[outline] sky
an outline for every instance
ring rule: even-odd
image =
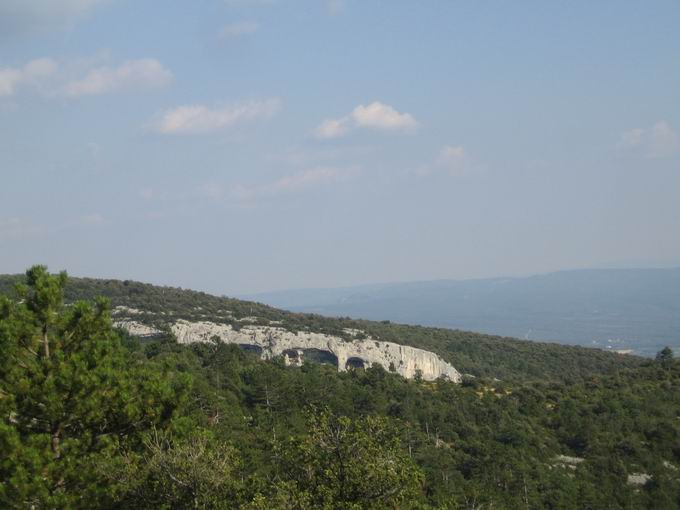
[[[607,0],[570,2],[446,0],[202,0],[194,2],[156,2],[140,0],[0,0],[0,273],[17,273],[38,262],[74,275],[131,279],[233,295],[289,288],[346,286],[366,283],[509,276],[588,267],[680,266],[680,2]]]

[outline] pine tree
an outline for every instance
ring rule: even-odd
[[[93,304],[80,301],[68,306],[64,306],[64,290],[67,274],[51,275],[44,266],[34,266],[26,272],[26,284],[18,285],[18,299],[0,298],[0,449],[4,453],[0,468],[0,506],[44,508],[91,507],[105,500],[112,488],[98,482],[100,473],[111,468],[119,451],[135,441],[144,429],[171,417],[175,401],[181,403],[181,389],[187,382],[178,380],[175,388],[156,372],[138,367],[128,356],[112,326],[107,301],[100,299]]]
[[[661,364],[665,368],[671,367],[674,357],[673,352],[670,347],[666,346],[660,351],[656,355],[656,361]]]

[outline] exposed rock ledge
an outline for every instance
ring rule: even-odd
[[[457,370],[434,353],[422,349],[370,339],[346,341],[341,338],[318,333],[304,332],[293,333],[281,328],[260,326],[243,326],[237,331],[230,326],[206,322],[191,322],[179,320],[171,328],[179,343],[207,342],[217,336],[223,342],[252,347],[260,351],[262,359],[269,359],[276,356],[283,356],[288,364],[301,364],[305,355],[309,353],[330,353],[337,361],[338,370],[343,371],[349,367],[362,366],[367,368],[373,364],[377,363],[387,370],[391,369],[406,378],[414,378],[419,369],[424,380],[434,380],[442,376],[454,382],[460,382],[461,376]]]
[[[113,326],[126,330],[130,334],[138,337],[145,338],[153,337],[161,333],[160,331],[144,324],[140,322],[129,319],[121,319],[113,322]]]

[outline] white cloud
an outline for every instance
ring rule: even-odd
[[[245,21],[225,25],[220,31],[219,38],[222,39],[234,38],[255,33],[259,29],[259,25],[254,22]]]
[[[53,59],[47,58],[42,58],[28,61],[22,68],[8,68],[0,69],[0,96],[9,96],[14,94],[20,85],[29,84],[35,85],[39,80],[56,72],[58,68],[58,64]]]
[[[102,67],[92,70],[82,79],[69,83],[66,88],[67,95],[71,96],[92,95],[98,95],[126,89],[139,88],[146,89],[160,87],[168,83],[172,78],[172,74],[166,69],[157,60],[149,58],[134,60],[129,60],[117,67]]]
[[[340,168],[330,167],[318,167],[283,177],[271,185],[271,190],[278,193],[283,192],[293,192],[303,190],[327,182],[342,180],[350,176],[355,171]]]
[[[248,187],[240,185],[232,188],[231,193],[234,198],[241,201],[247,201],[263,197],[300,192],[316,188],[325,184],[344,181],[357,175],[360,171],[357,166],[345,167],[319,166],[282,177],[273,182],[259,186]]]
[[[418,177],[424,177],[443,172],[453,176],[463,176],[478,172],[483,170],[478,165],[471,161],[466,151],[463,146],[445,145],[439,152],[435,159],[430,163],[417,168],[414,172]]]
[[[459,161],[465,157],[465,149],[461,146],[456,146],[446,145],[440,152],[440,161],[446,163],[453,161]]]
[[[32,235],[40,232],[41,229],[26,219],[17,217],[1,218],[0,216],[0,239],[28,235]]]
[[[332,15],[338,15],[342,13],[346,8],[346,4],[345,0],[328,0],[327,4],[328,12]]]
[[[209,182],[190,190],[186,189],[171,191],[162,191],[147,189],[138,191],[138,196],[144,200],[151,202],[190,202],[211,200],[229,203],[233,205],[252,205],[259,200],[314,191],[324,187],[328,188],[351,179],[360,174],[360,168],[356,166],[345,166],[319,165],[286,175],[272,181],[249,185],[240,184],[230,185],[219,182]]]
[[[157,197],[156,196],[156,192],[152,189],[150,189],[146,188],[148,189],[143,189],[139,191],[139,196],[143,199],[148,201],[152,200]]]
[[[0,34],[6,35],[51,29],[61,29],[68,28],[76,21],[85,15],[94,7],[105,2],[107,0],[1,0],[0,5]]]
[[[649,128],[636,128],[626,132],[622,136],[619,146],[624,148],[641,150],[647,158],[656,159],[671,156],[680,148],[680,138],[667,121],[661,120],[653,126]]]
[[[240,104],[220,109],[211,109],[203,105],[195,105],[181,106],[164,112],[154,126],[157,131],[164,134],[187,134],[204,133],[228,127],[239,122],[272,116],[277,110],[280,103],[278,99],[273,98],[262,101],[254,101]]]
[[[418,127],[417,121],[408,113],[400,113],[390,106],[376,101],[367,106],[361,105],[355,108],[351,115],[358,126],[386,130],[391,130],[410,129]]]
[[[0,96],[7,96],[12,95],[15,91],[16,87],[21,80],[21,72],[18,70],[10,68],[6,68],[4,69],[0,69]]]
[[[199,188],[199,194],[204,197],[212,199],[218,199],[223,197],[226,192],[225,187],[220,184],[210,183],[203,186]]]
[[[22,227],[23,223],[21,219],[12,217],[14,218],[0,218],[0,233],[6,233],[13,232],[18,230]]]
[[[230,5],[237,6],[260,5],[268,5],[276,3],[277,0],[223,0],[225,4]]]
[[[99,213],[90,214],[81,216],[79,220],[82,225],[89,226],[97,226],[103,224],[105,221],[104,217]]]
[[[436,164],[453,175],[460,175],[466,173],[468,168],[467,161],[468,160],[466,152],[462,146],[455,146],[447,145],[441,150]]]
[[[347,133],[351,126],[351,121],[347,118],[340,119],[328,119],[322,122],[315,130],[315,135],[317,138],[328,139],[340,137]]]
[[[19,89],[30,88],[48,98],[56,98],[66,96],[98,95],[128,89],[145,89],[163,86],[171,80],[172,74],[155,59],[147,58],[127,61],[116,67],[102,66],[93,68],[93,63],[84,60],[59,63],[51,58],[40,58],[29,61],[21,67],[11,68],[0,68],[0,97],[14,95]],[[81,79],[73,79],[79,75]]]
[[[643,137],[644,131],[642,128],[636,128],[631,130],[624,133],[621,138],[620,147],[636,147],[641,145],[643,141]]]
[[[57,71],[58,65],[56,61],[50,58],[40,58],[29,61],[24,67],[24,73],[28,79],[32,79],[47,76]]]
[[[411,131],[417,129],[419,125],[415,118],[409,113],[401,113],[391,106],[378,101],[374,101],[368,105],[359,105],[348,115],[339,119],[326,119],[315,129],[315,137],[323,139],[336,138],[346,135],[352,128],[364,128],[385,131]]]

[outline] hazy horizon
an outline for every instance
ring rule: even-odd
[[[480,280],[509,279],[518,279],[535,277],[558,273],[586,271],[610,271],[623,270],[636,271],[672,269],[680,269],[680,264],[668,264],[670,265],[647,266],[599,266],[575,268],[567,268],[559,269],[537,273],[532,272],[512,275],[504,274],[464,278],[446,278],[403,280],[381,281],[372,281],[361,283],[354,285],[345,285],[333,287],[295,287],[276,289],[253,293],[237,294],[242,297],[288,291],[321,290],[327,290],[359,287],[366,286],[396,285],[414,283],[457,282]]]
[[[37,262],[83,276],[129,279],[232,295],[305,288],[333,288],[378,283],[522,276],[582,268],[680,266],[680,47],[678,2],[574,2],[567,4],[394,1],[389,4],[351,0],[212,0],[195,5],[142,3],[123,0],[7,0],[0,5],[0,273],[16,273]]]
[[[562,273],[590,271],[633,271],[666,270],[680,269],[680,263],[654,266],[599,266],[576,268],[566,268],[536,273],[516,274],[512,275],[504,274],[464,278],[445,278],[380,281],[370,281],[347,285],[310,287],[289,287],[274,289],[269,289],[253,292],[238,293],[222,292],[219,284],[214,285],[216,289],[185,286],[171,280],[166,281],[131,278],[123,274],[116,275],[106,274],[84,274],[74,273],[65,268],[48,267],[49,271],[54,273],[65,270],[70,277],[109,280],[129,280],[152,285],[172,287],[202,292],[214,295],[242,299],[250,299],[263,295],[300,291],[315,291],[351,289],[365,287],[397,286],[407,284],[413,284],[445,282],[463,282],[510,279],[522,279],[545,276]],[[11,272],[0,270],[0,276],[7,275],[23,274],[24,270]]]

